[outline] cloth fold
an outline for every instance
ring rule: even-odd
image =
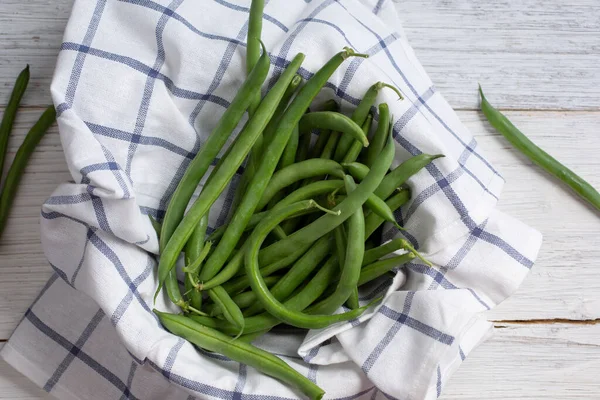
[[[247,398],[292,399],[300,396],[294,389],[219,355],[196,349],[189,343],[163,330],[151,309],[178,311],[163,295],[153,305],[158,242],[147,215],[161,219],[179,179],[233,97],[245,76],[245,46],[250,0],[99,0],[95,2],[76,0],[66,30],[51,89],[57,111],[62,144],[73,181],[59,186],[41,209],[42,245],[55,273],[27,313],[0,355],[44,389],[63,399],[132,399]],[[394,117],[395,165],[418,153],[445,154],[408,181],[413,199],[395,215],[408,231],[403,233],[390,226],[384,227],[384,241],[402,235],[435,264],[433,268],[416,261],[396,271],[395,278],[382,278],[360,291],[361,303],[383,294],[385,300],[356,320],[305,334],[281,331],[264,336],[255,343],[273,352],[325,389],[327,399],[432,399],[439,396],[445,383],[467,355],[490,334],[491,325],[477,316],[512,295],[531,268],[541,244],[540,233],[495,209],[504,181],[443,97],[438,93],[407,42],[391,0],[269,0],[265,8],[263,35],[273,68],[267,81],[270,85],[298,51],[307,54],[300,73],[305,80],[345,45],[370,56],[347,60],[331,78],[315,103],[335,97],[345,113],[355,107],[369,86],[380,80],[400,88],[406,99],[400,102],[392,91],[382,90],[377,102],[387,102]],[[222,224],[227,216],[239,174],[210,211],[210,230]]]

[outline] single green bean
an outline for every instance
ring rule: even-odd
[[[157,238],[159,238],[162,225],[156,219],[150,215],[148,215],[149,218],[153,228],[155,231],[157,235]]]
[[[381,103],[379,106],[379,121],[378,126],[373,138],[371,145],[366,151],[365,159],[365,163],[367,166],[371,166],[383,148],[385,141],[391,134],[390,129],[391,117],[390,119],[389,107],[387,103]]]
[[[214,303],[219,305],[226,320],[236,327],[238,330],[238,336],[242,334],[244,330],[245,321],[242,313],[240,309],[227,292],[220,286],[218,286],[209,290],[208,291],[209,296]]]
[[[299,141],[298,150],[297,150],[295,162],[301,162],[310,158],[309,156],[311,141],[311,135],[307,134],[300,137]]]
[[[260,210],[281,190],[303,179],[323,175],[328,175],[343,179],[344,171],[340,164],[332,160],[318,159],[309,159],[289,166],[276,172],[272,177],[263,193],[263,195],[258,204],[256,209]]]
[[[0,238],[5,227],[11,207],[15,197],[19,183],[23,174],[28,161],[33,152],[40,141],[49,128],[54,122],[56,118],[56,112],[53,106],[49,106],[44,112],[27,134],[16,154],[12,164],[6,176],[0,197]]]
[[[246,67],[248,75],[250,75],[253,69],[258,62],[260,57],[261,47],[261,38],[264,4],[264,0],[253,0],[250,7],[249,16],[247,40],[246,59]],[[248,110],[250,115],[254,113],[260,102],[260,89],[254,94]]]
[[[358,286],[363,285],[383,275],[397,266],[408,263],[416,257],[414,253],[408,253],[385,259],[367,265],[362,268],[358,282]]]
[[[333,156],[341,135],[341,133],[336,131],[332,131],[330,135],[326,144],[321,154],[321,158],[326,159],[333,159]]]
[[[298,125],[293,130],[291,135],[279,161],[277,169],[280,170],[290,165],[294,164],[298,148],[300,135]]]
[[[310,133],[312,129],[325,129],[338,131],[351,136],[365,147],[369,146],[369,142],[366,135],[361,128],[361,126],[348,117],[340,113],[332,111],[310,112],[308,113],[301,118],[299,123],[300,135],[304,135]]]
[[[312,242],[330,232],[351,216],[368,198],[379,185],[390,166],[394,156],[394,143],[390,137],[380,156],[371,169],[369,173],[356,189],[351,193],[339,204],[332,210],[336,212],[340,210],[340,217],[326,214],[310,224],[290,235],[285,239],[277,242],[269,246],[261,251],[260,260],[260,264],[264,265],[272,262],[282,255],[290,252],[304,244]]]
[[[192,319],[183,316],[165,313],[154,310],[164,327],[174,334],[181,337],[206,350],[219,353],[231,359],[255,368],[259,371],[300,389],[310,399],[320,400],[325,392],[308,379],[290,367],[279,358],[263,350],[242,341],[233,341],[227,335],[198,323]]]
[[[339,261],[340,270],[344,268],[346,252],[347,244],[347,235],[343,224],[334,229],[334,234],[337,254]],[[356,309],[359,307],[358,292],[356,287],[347,300],[347,304],[350,309]]]
[[[292,267],[274,286],[270,288],[271,293],[277,300],[282,301],[286,300],[292,293],[314,270],[329,254],[332,245],[330,237],[324,236],[314,243],[311,247],[301,258],[296,261]],[[244,312],[245,317],[251,316],[263,310],[264,308],[261,303],[257,303]],[[266,277],[265,281],[269,287]]]
[[[8,143],[14,122],[20,103],[29,83],[30,76],[29,65],[27,65],[20,73],[17,78],[2,119],[0,123],[0,177],[2,177],[3,168],[6,154],[8,147]]]
[[[361,143],[357,141],[353,141],[342,161],[344,163],[355,161],[358,157],[363,149]],[[373,117],[372,114],[369,114],[366,119],[362,126],[362,130],[367,136],[372,126]]]
[[[205,185],[200,195],[191,207],[169,240],[161,254],[158,271],[159,285],[155,294],[156,298],[170,270],[174,267],[177,258],[202,216],[207,213],[209,209],[228,184],[252,146],[257,137],[267,124],[291,80],[303,61],[304,55],[300,53],[292,61],[260,104],[257,111],[242,130],[231,152],[218,170],[209,185]],[[226,240],[222,238],[213,254],[217,253],[218,248]],[[208,269],[208,261],[201,273],[200,279],[205,280],[201,274]],[[165,226],[163,221],[161,240],[164,239]],[[210,271],[210,277],[214,276],[214,271]],[[237,243],[237,238],[232,245]]]
[[[398,89],[388,84],[381,82],[377,82],[368,89],[361,101],[353,113],[351,117],[353,121],[362,126],[375,102],[379,92],[382,88],[387,87],[395,91],[398,95],[400,99],[403,99],[402,95]],[[352,138],[343,135],[336,149],[334,159],[338,161],[341,160],[348,151],[352,143]]]
[[[316,206],[315,201],[308,201],[306,202],[298,202],[280,209],[275,210],[266,217],[255,229],[249,239],[250,244],[245,255],[245,260],[246,272],[250,280],[251,286],[257,297],[268,312],[282,321],[297,327],[318,329],[326,327],[334,323],[356,318],[356,316],[361,314],[366,308],[358,309],[347,313],[331,315],[308,315],[288,308],[276,299],[271,293],[265,283],[258,266],[258,254],[262,243],[270,231],[281,222],[285,216],[293,214],[299,211],[303,207]],[[342,284],[338,285],[344,289],[346,281]],[[361,236],[365,231],[361,229]],[[355,279],[358,280],[358,272]]]
[[[600,210],[600,193],[586,181],[543,150],[534,143],[524,134],[505,116],[488,102],[482,91],[481,87],[478,88],[481,96],[481,108],[487,119],[494,128],[500,133],[517,149],[533,162],[550,174],[554,176],[567,185],[580,197],[588,202],[598,210]]]
[[[352,56],[366,57],[365,55],[357,54],[351,49],[347,48],[333,57],[318,71],[311,78],[300,90],[282,116],[277,129],[277,133],[261,156],[261,163],[235,211],[227,229],[214,252],[208,260],[201,273],[200,279],[205,281],[215,276],[223,266],[238,241],[262,197],[277,164],[294,128],[298,123],[313,100],[328,79],[343,61]],[[267,97],[273,92],[272,88]]]
[[[210,135],[185,172],[170,200],[163,222],[160,246],[161,254],[163,252],[183,217],[187,206],[194,192],[200,181],[237,125],[252,101],[252,95],[260,89],[268,73],[270,64],[268,54],[265,50],[254,68],[222,116]],[[195,228],[197,221],[190,225]]]

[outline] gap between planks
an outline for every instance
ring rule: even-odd
[[[596,319],[578,320],[574,319],[558,318],[553,318],[549,319],[534,319],[522,320],[518,319],[510,320],[490,320],[494,325],[494,327],[498,329],[507,328],[514,325],[550,325],[554,324],[577,325],[600,325],[600,318]]]

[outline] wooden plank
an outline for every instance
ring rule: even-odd
[[[600,325],[576,326],[560,324],[528,325],[512,324],[503,328],[497,329],[493,337],[473,351],[451,378],[446,386],[440,399],[445,400],[521,400],[525,399],[572,400],[596,399],[600,390],[600,382],[597,378],[597,372],[600,368]],[[12,399],[47,400],[53,398],[0,359],[0,398]]]
[[[478,81],[495,98],[498,107],[515,109],[600,109],[600,70],[597,66],[600,50],[600,4],[595,0],[577,0],[568,2],[531,0],[519,1],[506,1],[484,0],[472,2],[459,0],[442,1],[432,0],[397,1],[396,6],[410,43],[435,84],[453,107],[473,109],[479,107],[476,91]]]
[[[396,5],[410,42],[439,90],[446,96],[452,106],[463,109],[475,109],[478,105],[476,86],[479,81],[500,107],[516,109],[565,109],[598,110],[600,106],[600,70],[597,66],[600,50],[600,8],[596,0],[579,0],[567,3],[530,0],[519,2],[484,0],[472,3],[458,0],[440,2],[435,0],[419,1],[400,1]],[[50,100],[48,89],[63,32],[73,0],[4,0],[0,9],[0,104],[5,104],[15,78],[27,62],[32,65],[32,88],[24,100],[25,105],[46,105]]]
[[[600,382],[597,378],[597,372],[600,368],[600,325],[576,326],[560,324],[542,325],[525,325],[517,324],[497,329],[494,336],[478,348],[469,356],[450,380],[439,400],[506,400],[545,399],[568,400],[597,399],[600,392]]]

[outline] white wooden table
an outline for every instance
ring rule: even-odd
[[[477,82],[482,84],[490,100],[501,109],[537,143],[578,172],[596,187],[600,187],[600,6],[598,0],[547,1],[445,0],[400,0],[397,5],[407,33],[417,54],[434,81],[484,148],[490,160],[504,175],[507,182],[498,207],[543,232],[545,240],[537,263],[519,291],[502,305],[486,315],[496,326],[495,336],[475,351],[454,376],[444,392],[442,399],[600,399],[600,235],[600,214],[575,198],[515,151],[485,123],[478,109]],[[70,178],[62,153],[58,136],[55,128],[41,143],[25,174],[8,227],[0,244],[0,342],[5,342],[36,295],[51,273],[40,247],[38,221],[40,205],[58,184]],[[10,160],[26,131],[50,101],[49,86],[58,49],[73,0],[0,0],[0,115],[3,111],[15,77],[26,63],[31,64],[32,81],[10,145]],[[50,397],[0,360],[0,399],[46,399]]]

